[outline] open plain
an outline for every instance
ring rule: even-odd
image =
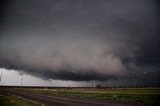
[[[160,89],[158,88],[103,88],[99,89],[87,88],[1,88],[1,92],[6,93],[4,94],[20,97],[38,103],[39,105],[50,106],[152,106],[160,104]]]

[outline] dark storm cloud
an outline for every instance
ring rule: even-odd
[[[160,40],[159,31],[160,25],[159,16],[160,18],[159,9],[159,5],[158,1],[146,0],[137,1],[139,0],[120,0],[116,1],[110,0],[55,0],[51,1],[49,0],[45,1],[41,0],[12,0],[4,2],[7,4],[1,10],[3,17],[1,20],[0,31],[1,34],[0,39],[0,67],[10,69],[15,69],[20,72],[30,74],[45,79],[57,79],[81,81],[82,80],[99,80],[122,79],[130,79],[128,80],[136,79],[142,82],[147,79],[159,80],[160,72],[159,73],[160,65],[159,44]]]

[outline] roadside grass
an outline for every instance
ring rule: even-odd
[[[42,106],[39,104],[35,103],[28,100],[27,100],[17,97],[9,95],[8,94],[4,92],[0,92],[0,106]]]
[[[70,97],[85,98],[92,99],[107,100],[124,101],[141,102],[156,103],[160,103],[160,89],[154,88],[131,88],[133,89],[129,88],[128,89],[126,88],[115,88],[111,89],[95,89],[97,90],[89,89],[24,89],[21,91],[31,92],[53,96],[65,96]]]

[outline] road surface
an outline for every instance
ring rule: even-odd
[[[43,104],[43,106],[151,106],[153,105],[138,103],[122,102],[113,101],[109,100],[96,100],[80,99],[76,98],[64,97],[48,96],[49,95],[38,94],[25,92],[9,91],[8,92],[9,94],[21,97],[27,99],[37,102],[41,104]]]

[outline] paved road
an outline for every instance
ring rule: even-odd
[[[16,91],[12,92],[14,91],[8,93],[10,94],[21,97],[27,99],[38,102],[44,105],[45,106],[152,106],[150,105],[143,104],[139,103],[134,103],[122,102],[108,101],[94,100],[78,99],[76,98],[62,97],[49,96],[47,95],[38,94],[23,92],[14,92]]]

